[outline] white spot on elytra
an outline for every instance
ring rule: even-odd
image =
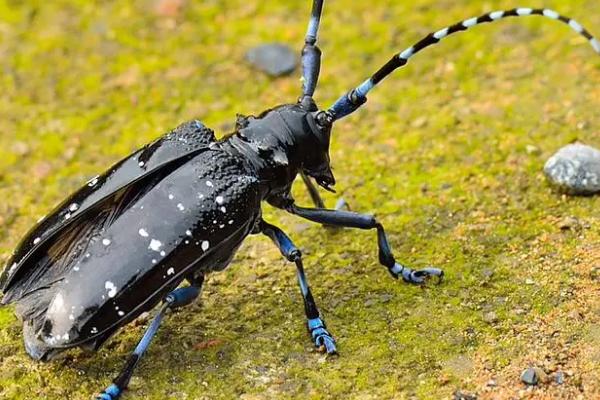
[[[210,181],[206,181],[206,186],[210,187],[214,187],[213,183]]]
[[[66,215],[65,213],[64,219],[67,220],[71,218],[71,213],[67,213]]]
[[[70,314],[68,318],[70,319],[68,320],[74,321],[75,318],[73,314]]]
[[[9,275],[13,273],[16,269],[18,265],[16,262],[12,264],[8,272]]]
[[[221,212],[226,213],[226,209],[224,206],[220,208]]]
[[[174,195],[173,194],[169,194],[168,197],[170,200],[174,199]]]
[[[120,316],[124,316],[126,314],[122,311],[118,311],[118,315]]]
[[[224,200],[225,199],[221,196],[217,196],[215,200],[218,204],[223,204]]]
[[[167,270],[167,275],[173,275],[175,272],[174,268],[172,267]]]
[[[190,230],[186,230],[185,235],[186,233],[186,235],[191,237],[192,236],[192,232]]]
[[[150,249],[154,251],[160,251],[160,246],[161,248],[162,244],[159,240],[153,239],[152,239],[148,247]]]
[[[96,327],[92,327],[90,331],[90,333],[94,334],[98,332],[97,328]]]
[[[105,284],[105,289],[109,292],[107,293],[109,298],[112,298],[116,295],[117,291],[117,287],[110,281],[106,281]]]
[[[37,237],[33,240],[33,244],[35,245],[38,244],[41,240],[39,237]]]
[[[109,246],[111,243],[110,239],[105,238],[102,240],[102,244],[105,246]]]
[[[64,310],[64,300],[61,294],[59,292],[54,298],[48,310],[50,313],[54,313],[63,312]]]
[[[229,220],[228,223],[230,225],[234,223],[234,220]]]
[[[209,250],[208,249],[210,245],[208,241],[202,241],[201,247],[203,251]]]
[[[141,167],[142,167],[146,164],[142,161],[141,161],[137,164]]]
[[[148,233],[144,228],[140,228],[138,232],[140,236],[144,237],[148,237],[149,234]]]
[[[72,269],[75,271],[79,271],[80,267],[79,269],[79,266],[76,266]]]
[[[69,210],[72,212],[74,212],[78,210],[79,206],[77,203],[73,203],[69,206]]]
[[[161,251],[160,254],[160,255],[164,257],[166,254],[166,252],[165,251]]]
[[[91,187],[95,186],[98,182],[98,176],[95,176],[97,177],[93,177],[89,182],[88,180],[88,186]]]
[[[181,211],[183,211],[185,208],[182,203],[178,203],[177,206],[177,208]]]

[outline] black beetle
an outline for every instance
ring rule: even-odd
[[[319,74],[321,52],[315,44],[324,0],[315,0],[302,54],[303,93],[297,103],[277,106],[255,117],[239,116],[234,132],[217,141],[211,130],[198,121],[188,122],[119,162],[103,174],[91,180],[30,230],[13,254],[0,280],[3,293],[2,304],[16,303],[16,313],[22,319],[26,351],[35,359],[46,360],[71,347],[97,348],[120,328],[160,302],[164,302],[123,371],[98,398],[115,400],[126,387],[134,368],[155,334],[166,309],[186,305],[197,297],[206,273],[225,269],[246,236],[261,233],[270,237],[287,259],[295,263],[311,336],[315,345],[330,354],[337,352],[335,342],[321,318],[304,275],[301,253],[282,230],[264,221],[261,216],[261,201],[315,222],[333,226],[377,230],[379,259],[393,277],[420,285],[432,276],[442,278],[443,272],[436,268],[413,270],[397,262],[392,254],[383,226],[372,216],[349,211],[325,209],[311,178],[328,191],[335,184],[328,153],[332,126],[335,121],[352,113],[366,102],[366,94],[392,71],[406,64],[413,55],[451,34],[479,24],[513,16],[540,15],[564,22],[587,39],[599,54],[600,43],[578,23],[551,10],[524,8],[494,12],[466,20],[428,35],[422,40],[395,56],[370,78],[342,97],[328,110],[320,110],[313,99]],[[298,175],[302,177],[317,208],[296,207],[290,192],[292,184]],[[186,279],[191,286],[176,289]]]

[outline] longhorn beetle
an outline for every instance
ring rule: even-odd
[[[587,39],[596,52],[600,53],[600,42],[577,22],[548,9],[517,8],[507,11],[498,11],[471,18],[435,32],[393,57],[367,80],[341,97],[329,109],[319,109],[313,98],[319,76],[321,52],[316,43],[324,0],[314,0],[302,55],[303,92],[297,103],[280,105],[253,117],[238,117],[234,132],[217,141],[211,130],[198,121],[187,122],[119,162],[103,174],[90,180],[29,231],[11,257],[0,280],[3,293],[2,304],[16,303],[15,311],[22,321],[26,352],[34,359],[46,360],[71,347],[98,348],[121,327],[162,302],[158,312],[120,374],[97,398],[107,400],[118,398],[127,386],[135,367],[155,335],[166,310],[188,304],[198,296],[206,274],[225,269],[247,235],[263,233],[272,240],[287,260],[295,263],[311,338],[315,345],[329,354],[336,353],[336,343],[321,318],[305,276],[301,252],[281,229],[263,220],[261,214],[261,201],[311,221],[332,226],[376,230],[380,262],[392,276],[414,284],[422,284],[430,277],[442,278],[443,272],[435,267],[414,270],[398,262],[393,255],[383,226],[374,216],[338,209],[326,209],[312,180],[328,191],[335,183],[328,152],[333,123],[354,112],[367,101],[366,94],[392,72],[406,64],[416,54],[448,36],[480,24],[510,17],[538,15],[563,22]],[[292,183],[300,174],[317,208],[305,208],[296,205],[291,194]],[[178,288],[185,279],[190,286]]]

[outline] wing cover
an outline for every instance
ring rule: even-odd
[[[90,204],[82,202],[86,210],[61,222],[60,228],[41,230],[46,237],[18,263],[19,269],[10,273],[5,285],[3,303],[16,302],[16,311],[23,321],[27,351],[35,358],[43,358],[63,348],[81,345],[96,347],[117,329],[154,305],[192,273],[222,268],[227,264],[244,238],[252,229],[260,213],[260,197],[258,181],[245,161],[220,149],[217,145],[185,152],[183,156],[169,158],[129,184],[115,185],[116,189]],[[152,160],[159,152],[155,151],[143,164],[152,166]],[[57,213],[69,208],[66,201]]]
[[[144,184],[166,173],[200,152],[207,149],[209,145],[215,141],[214,132],[198,121],[193,121],[182,124],[172,131],[120,161],[103,174],[91,180],[62,203],[27,233],[9,260],[0,280],[0,288],[5,294],[2,300],[3,305],[15,298],[10,292],[11,288],[31,272],[30,267],[38,265],[36,253],[48,250],[61,237],[65,247],[71,242],[63,240],[74,232],[97,223],[98,214],[102,214],[102,209],[109,209],[114,217],[119,208],[114,208],[113,202],[121,200],[126,193],[126,188],[134,186],[139,191]],[[95,217],[86,221],[91,210],[95,210]],[[28,262],[32,258],[37,261],[32,263]]]

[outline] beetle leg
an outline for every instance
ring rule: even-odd
[[[280,229],[261,220],[262,233],[270,237],[287,260],[295,263],[297,268],[297,276],[304,302],[304,306],[307,319],[307,326],[312,339],[315,345],[319,350],[324,351],[328,354],[337,354],[337,351],[334,338],[327,330],[324,321],[320,318],[320,314],[313,297],[304,272],[301,252],[293,243],[289,237]]]
[[[330,225],[342,227],[364,229],[376,229],[378,238],[379,256],[380,263],[385,266],[394,278],[402,277],[405,282],[417,284],[421,284],[425,283],[428,277],[437,277],[440,283],[444,274],[441,269],[430,267],[419,270],[413,270],[397,262],[393,255],[383,225],[378,222],[374,216],[366,214],[360,214],[355,212],[324,209],[314,209],[299,207],[292,204],[286,208],[291,213],[314,222]]]
[[[197,298],[200,292],[200,287],[194,286],[179,288],[173,291],[165,297],[165,299],[158,312],[148,327],[142,338],[128,360],[121,373],[114,379],[112,384],[96,397],[97,400],[114,400],[118,399],[126,388],[133,374],[135,368],[156,334],[167,310],[184,306],[189,304]]]

